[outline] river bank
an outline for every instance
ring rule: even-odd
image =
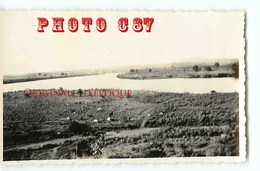
[[[102,74],[100,72],[86,71],[62,71],[60,72],[45,72],[33,73],[17,75],[9,75],[3,76],[3,84],[7,84],[23,82],[27,82],[41,80],[55,79],[62,78],[76,77],[87,76]]]
[[[117,77],[123,79],[135,79],[139,80],[154,79],[178,78],[215,78],[232,77],[237,78],[239,77],[238,72],[239,71],[238,67],[238,63],[233,63],[222,65],[218,64],[220,63],[216,63],[212,65],[204,64],[203,64],[180,66],[174,66],[174,65],[166,67],[155,68],[131,69],[127,72],[126,73],[118,74]]]

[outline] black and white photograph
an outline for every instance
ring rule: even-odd
[[[1,42],[4,51],[1,55],[1,67],[3,79],[2,144],[3,162],[44,161],[78,161],[113,162],[118,160],[127,162],[132,160],[150,162],[154,159],[171,161],[188,161],[213,162],[239,162],[245,160],[246,150],[245,119],[245,15],[243,11],[202,11],[198,12],[162,11],[54,11],[32,10],[24,11],[0,11],[0,18],[6,23],[0,28]]]

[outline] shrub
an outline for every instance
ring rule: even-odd
[[[212,68],[210,66],[206,66],[205,69],[207,71],[212,71]]]
[[[167,75],[168,78],[172,78],[173,77],[172,74],[167,74]]]
[[[184,149],[184,153],[185,157],[189,157],[192,156],[193,152],[193,151],[192,147],[188,147]]]
[[[217,62],[213,65],[216,67],[219,67],[220,66],[219,62]]]
[[[91,127],[85,124],[80,123],[75,121],[72,121],[69,126],[69,131],[74,133],[75,134],[83,134],[90,133],[92,131]]]
[[[83,155],[87,156],[92,155],[93,151],[89,143],[90,142],[88,142],[85,140],[82,141],[77,144],[77,150],[78,148],[77,152],[77,156],[82,157]]]
[[[122,121],[124,122],[128,122],[130,118],[129,117],[127,114],[124,114],[122,117]]]
[[[216,145],[208,147],[206,150],[206,156],[224,156],[226,155],[225,150],[226,149],[222,146],[218,144],[216,144]]]
[[[193,70],[197,72],[199,69],[200,68],[196,65],[195,64],[192,68]]]
[[[162,150],[164,149],[158,148],[154,148],[152,149],[148,149],[142,152],[145,154],[145,157],[164,157],[165,155],[164,151]]]

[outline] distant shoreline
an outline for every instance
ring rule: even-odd
[[[227,63],[223,64],[218,62],[209,64],[187,63],[180,63],[156,66],[157,65],[149,66],[136,66],[121,68],[116,68],[93,70],[74,70],[70,71],[48,72],[42,72],[25,74],[17,75],[7,75],[3,77],[3,84],[10,84],[14,83],[35,81],[42,80],[63,78],[76,77],[86,76],[97,75],[108,73],[119,73],[116,78],[125,79],[133,79],[137,80],[154,79],[184,78],[216,78],[231,77],[238,78],[239,64],[239,63],[234,61]]]
[[[8,79],[9,78],[4,78],[3,80],[3,84],[10,84],[14,83],[27,82],[34,81],[45,80],[52,79],[65,78],[76,77],[89,76],[94,75],[98,75],[101,73],[94,73],[92,74],[83,74],[69,75],[55,76],[39,77],[32,77],[26,78],[26,76],[22,76],[22,78],[13,76],[15,77],[13,77]]]
[[[128,72],[120,74],[117,75],[117,78],[124,79],[144,80],[151,79],[160,79],[181,78],[216,78],[231,77],[238,78],[239,76],[239,62],[222,65],[221,65],[217,62],[213,65],[207,65],[203,64],[199,65],[175,66],[174,65],[166,67],[150,68],[137,69],[133,68],[128,71]]]

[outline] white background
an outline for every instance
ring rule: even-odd
[[[259,0],[95,0],[97,1],[91,0],[46,0],[42,1],[38,0],[0,0],[0,9],[49,9],[53,10],[68,9],[82,9],[89,10],[91,9],[110,10],[176,10],[180,11],[189,10],[193,11],[214,10],[245,10],[247,17],[246,31],[247,47],[246,61],[247,69],[247,105],[246,109],[247,117],[247,134],[248,141],[247,158],[246,162],[237,164],[225,164],[221,163],[217,164],[203,164],[199,163],[179,164],[141,164],[135,165],[131,164],[103,165],[45,165],[23,166],[8,166],[0,167],[0,170],[19,170],[26,171],[39,170],[37,171],[46,170],[78,171],[80,170],[113,171],[117,170],[132,171],[144,171],[169,170],[174,171],[185,170],[213,171],[252,170],[256,171],[260,169],[260,120],[260,111],[257,105],[260,101],[259,97],[260,93],[260,82],[259,78],[260,54],[260,4]],[[0,23],[0,27],[5,24],[4,23]]]

